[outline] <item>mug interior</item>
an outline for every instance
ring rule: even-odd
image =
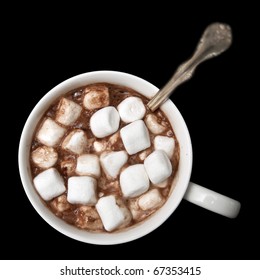
[[[180,145],[180,158],[178,170],[173,182],[172,191],[165,204],[151,216],[140,223],[120,231],[113,233],[92,233],[68,224],[56,216],[43,204],[34,187],[31,175],[29,160],[32,137],[37,124],[45,112],[54,101],[60,96],[73,89],[89,84],[103,82],[121,85],[129,87],[150,98],[158,91],[158,88],[146,81],[133,75],[125,73],[113,71],[97,71],[82,74],[71,78],[61,83],[48,92],[38,103],[34,108],[27,120],[22,133],[19,146],[19,166],[20,174],[24,189],[31,203],[42,218],[54,228],[65,235],[77,240],[88,243],[104,245],[124,243],[141,237],[151,232],[159,226],[172,214],[179,204],[183,197],[187,188],[191,174],[192,164],[192,149],[190,137],[187,127],[183,118],[176,106],[169,100],[162,105],[161,109],[167,116],[172,126]]]

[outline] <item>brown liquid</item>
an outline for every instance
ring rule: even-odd
[[[88,144],[85,148],[84,153],[96,154],[93,145],[94,141],[103,141],[107,143],[106,151],[118,151],[125,150],[124,146],[120,138],[115,142],[109,141],[112,135],[99,139],[96,138],[91,131],[89,124],[90,117],[99,109],[91,110],[83,109],[78,119],[70,126],[66,126],[66,132],[58,146],[54,147],[58,154],[58,160],[54,166],[62,176],[64,180],[66,188],[68,177],[79,175],[75,173],[75,168],[78,155],[72,153],[61,148],[61,144],[63,140],[69,133],[75,129],[81,129],[87,134]],[[105,230],[94,206],[86,206],[69,203],[66,198],[67,191],[60,196],[50,201],[43,201],[48,208],[56,215],[68,223],[87,230],[101,232]],[[141,98],[146,108],[146,114],[151,113],[147,107],[148,99],[137,92],[129,88],[117,85],[103,83],[101,84],[95,84],[81,87],[64,94],[64,97],[73,101],[82,106],[86,88],[97,88],[100,86],[107,86],[109,90],[110,106],[117,107],[119,103],[123,101],[126,97],[135,96]],[[105,196],[112,194],[121,198],[126,206],[136,210],[136,214],[132,220],[128,227],[142,221],[156,211],[157,209],[143,211],[137,205],[136,200],[139,198],[133,198],[127,199],[123,198],[120,188],[118,175],[117,179],[108,179],[101,167],[101,175],[97,180],[97,193],[98,197]],[[159,108],[154,114],[157,118],[158,123],[162,124],[166,128],[164,132],[158,135],[172,137],[175,141],[175,146],[174,153],[171,159],[170,158],[173,168],[173,174],[168,178],[168,182],[166,188],[158,188],[165,200],[166,201],[170,191],[172,182],[178,168],[179,156],[179,145],[172,128],[168,120],[162,111]],[[56,112],[60,97],[45,113],[38,125],[35,132],[31,146],[31,152],[43,145],[36,139],[36,134],[43,120],[47,117],[55,120]],[[142,152],[129,156],[128,161],[123,167],[139,163],[143,163],[139,156]],[[45,169],[40,168],[30,159],[31,170],[33,178]],[[147,149],[150,152],[154,151],[153,142],[155,135],[149,131],[150,138],[152,143],[151,147]],[[119,130],[126,125],[121,119]],[[69,170],[66,162],[71,164],[73,170]],[[149,190],[156,187],[151,182]]]

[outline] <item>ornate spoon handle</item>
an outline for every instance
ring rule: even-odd
[[[207,27],[202,36],[193,55],[190,59],[179,66],[177,70],[172,77],[168,82],[147,104],[151,111],[154,111],[167,100],[174,90],[178,86],[191,78],[197,66],[204,61],[211,58],[216,56],[228,49],[232,42],[232,35],[230,26],[225,24],[219,23],[213,23]]]

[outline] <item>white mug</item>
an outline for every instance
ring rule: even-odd
[[[183,198],[189,201],[207,209],[230,218],[234,218],[238,215],[240,208],[240,202],[190,182],[192,166],[192,147],[189,132],[184,120],[177,108],[171,100],[166,101],[160,108],[167,116],[172,126],[180,145],[180,155],[179,166],[173,182],[172,190],[165,204],[151,216],[142,222],[123,230],[111,233],[95,233],[82,230],[74,226],[68,224],[53,214],[43,203],[36,191],[34,187],[31,174],[29,161],[31,141],[37,124],[45,112],[49,107],[57,98],[70,91],[76,88],[90,84],[103,82],[107,83],[116,84],[132,88],[146,97],[151,98],[154,94],[158,92],[158,88],[146,81],[133,75],[125,73],[113,71],[98,71],[81,74],[71,78],[61,83],[52,89],[40,100],[31,113],[27,120],[22,133],[19,146],[19,166],[20,174],[24,189],[31,203],[42,218],[54,228],[67,236],[83,242],[95,244],[116,244],[128,242],[141,237],[149,233],[161,225],[175,210]]]

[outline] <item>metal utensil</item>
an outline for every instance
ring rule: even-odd
[[[228,49],[232,42],[232,34],[230,26],[226,24],[220,23],[213,23],[206,28],[197,46],[196,50],[193,55],[190,59],[179,66],[177,70],[172,77],[168,82],[147,104],[151,111],[154,111],[167,100],[174,90],[178,86],[191,78],[197,66],[204,61],[211,58],[216,56]]]

